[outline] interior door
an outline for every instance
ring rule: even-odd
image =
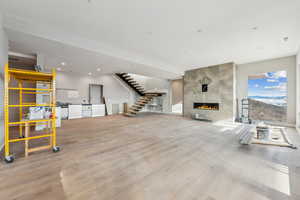
[[[102,99],[103,87],[102,85],[90,84],[89,86],[89,90],[90,104],[102,104]]]

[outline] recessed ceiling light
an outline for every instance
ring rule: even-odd
[[[57,71],[61,71],[61,68],[59,67],[58,66]]]
[[[91,71],[90,73],[89,71],[88,75],[92,75]]]
[[[62,62],[61,65],[64,66],[67,64],[64,62]]]
[[[101,72],[101,68],[97,68],[98,73],[100,70]]]
[[[289,37],[284,37],[283,40],[285,42],[287,42],[289,39]]]

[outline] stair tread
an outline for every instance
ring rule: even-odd
[[[137,101],[137,103],[145,103],[150,101],[147,100],[141,100]]]
[[[126,78],[124,79],[128,82],[131,82],[135,80],[133,79],[126,79]]]
[[[136,103],[146,103],[150,101],[148,101],[139,101]]]
[[[160,94],[154,94],[150,93],[152,94],[146,93],[146,96],[156,96]]]
[[[127,114],[128,113],[131,114],[135,114],[135,115],[139,112],[135,111],[128,110]]]
[[[135,114],[125,113],[124,114],[125,116],[132,117],[137,116]]]
[[[139,111],[128,110],[128,113],[135,114],[137,114]]]
[[[144,106],[146,103],[137,103],[135,104]]]
[[[137,104],[136,104],[131,107],[134,107],[142,108],[145,107]]]
[[[136,102],[148,102],[152,100],[149,99],[145,99],[143,100],[139,100]]]
[[[133,107],[133,106],[128,110],[133,110],[138,111],[142,109],[141,107],[137,108],[138,107]]]

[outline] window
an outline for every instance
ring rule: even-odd
[[[287,110],[287,75],[286,71],[279,71],[275,72],[271,72],[254,75],[248,77],[248,88],[249,108],[250,118],[253,120],[274,121],[281,122],[286,122]]]

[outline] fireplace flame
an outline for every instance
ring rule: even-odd
[[[198,106],[197,109],[210,110],[218,110],[218,108],[219,107],[215,106],[201,105],[203,106]]]
[[[194,103],[194,109],[205,110],[219,110],[219,103]]]

